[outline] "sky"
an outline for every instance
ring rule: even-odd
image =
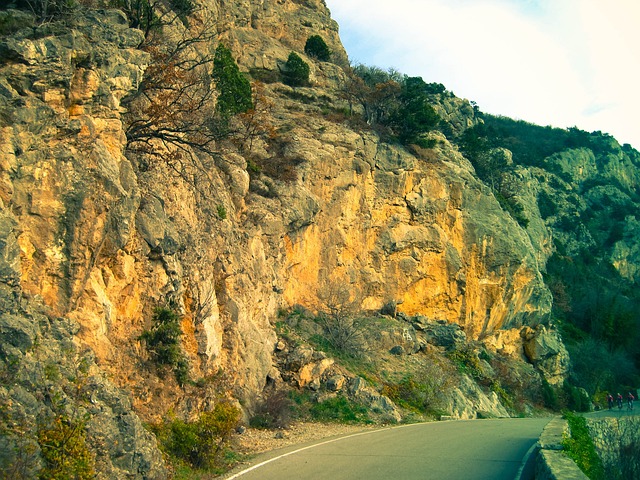
[[[340,28],[340,36],[352,63],[394,69],[411,76],[420,76],[427,82],[441,83],[457,96],[477,103],[481,111],[523,120],[540,125],[566,128],[575,126],[589,132],[597,130],[613,135],[621,144],[628,143],[640,151],[640,0],[325,0]]]

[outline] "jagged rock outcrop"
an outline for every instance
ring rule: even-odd
[[[569,355],[563,342],[557,331],[553,330],[548,330],[543,326],[538,326],[535,330],[529,327],[522,328],[521,334],[526,359],[540,371],[542,372],[549,383],[555,385],[561,384],[566,378],[570,365]]]
[[[472,380],[467,376],[463,374],[459,385],[454,388],[447,399],[447,408],[451,413],[453,417],[460,419],[489,418],[508,418],[510,415],[500,401],[497,394],[493,391],[486,393]]]
[[[466,341],[466,335],[458,324],[450,323],[443,321],[430,322],[424,316],[417,316],[413,318],[413,323],[418,330],[424,333],[425,338],[427,342],[433,345],[448,348],[454,347]]]
[[[347,396],[353,401],[367,407],[372,418],[375,417],[384,422],[398,422],[403,418],[397,407],[387,396],[382,395],[363,378],[349,373],[338,365],[324,353],[307,346],[302,345],[291,348],[283,341],[279,341],[276,350],[276,357],[281,377],[273,379],[271,386],[277,389],[283,386],[278,384],[280,380],[287,382],[289,386],[308,389],[313,392],[312,399],[317,402],[323,402],[339,394]]]

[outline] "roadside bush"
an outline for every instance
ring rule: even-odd
[[[310,67],[301,57],[294,52],[291,52],[285,65],[283,75],[285,83],[291,86],[304,86],[309,84]]]
[[[85,439],[85,422],[73,420],[64,415],[57,415],[53,422],[48,426],[38,428],[38,440],[45,465],[39,473],[40,480],[62,480],[72,478],[78,480],[86,480],[95,478],[93,457],[87,447]]]
[[[383,385],[381,393],[389,398],[402,407],[418,413],[433,413],[439,411],[445,407],[445,398],[448,392],[456,382],[458,376],[453,365],[449,362],[440,358],[436,355],[428,353],[424,356],[426,361],[415,373],[405,375],[399,382],[387,382]]]
[[[329,61],[331,56],[331,52],[329,48],[325,42],[323,38],[318,35],[313,35],[308,38],[304,49],[305,53],[311,57],[316,58],[321,61]]]
[[[589,396],[584,390],[574,386],[567,382],[565,382],[563,386],[563,392],[565,399],[565,403],[567,408],[573,411],[580,412],[588,412],[591,408],[591,402]]]
[[[264,429],[285,428],[290,426],[293,409],[293,402],[285,391],[281,390],[277,390],[272,392],[264,397],[261,401],[257,403],[254,413],[249,422],[251,427]]]
[[[385,383],[382,389],[381,393],[387,396],[393,401],[402,407],[419,412],[425,412],[428,406],[427,397],[427,385],[418,381],[411,375],[407,375],[399,383]]]
[[[559,409],[560,405],[559,399],[555,389],[554,389],[543,376],[542,381],[542,394],[543,402],[545,407],[555,411]]]
[[[240,420],[240,411],[229,402],[219,402],[212,411],[203,413],[197,421],[187,422],[180,420],[175,420],[167,424],[155,425],[151,426],[152,431],[156,434],[163,450],[175,460],[185,462],[194,468],[207,469],[214,466]]]
[[[466,374],[477,380],[483,379],[485,376],[478,356],[471,346],[467,346],[450,351],[447,355],[450,360],[456,365],[460,373]]]
[[[585,417],[566,412],[564,416],[568,423],[570,432],[570,436],[564,438],[562,443],[566,455],[573,459],[582,471],[592,480],[600,480],[605,478],[603,464],[595,449],[593,441],[589,433]]]
[[[339,357],[347,356],[354,358],[361,358],[367,350],[367,346],[363,330],[363,321],[342,312],[340,313],[322,314],[315,320],[323,329],[323,336],[314,336],[315,343],[323,347],[329,352]]]

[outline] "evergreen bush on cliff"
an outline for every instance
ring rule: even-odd
[[[294,52],[290,53],[283,72],[284,82],[291,86],[303,86],[308,85],[309,81],[310,69],[309,65],[297,54]]]
[[[237,114],[246,112],[253,107],[251,86],[249,81],[240,71],[238,66],[232,56],[231,51],[222,44],[219,44],[215,53],[213,65],[212,77],[215,82],[218,94],[216,107],[216,111],[221,118],[226,121],[232,116]]]
[[[166,308],[157,308],[152,319],[153,324],[150,330],[146,330],[140,335],[140,339],[144,341],[153,359],[160,365],[165,365],[170,367],[175,373],[176,379],[181,386],[185,384],[189,377],[189,371],[188,361],[181,348],[180,341],[182,334],[179,316],[173,310]]]
[[[433,147],[433,143],[425,139],[423,135],[437,127],[440,121],[440,117],[429,103],[429,96],[430,88],[421,77],[404,77],[398,98],[399,106],[390,117],[390,125],[397,137],[403,145],[416,144],[424,148]]]
[[[331,56],[331,52],[329,48],[325,42],[323,38],[318,35],[311,35],[307,40],[304,50],[308,56],[316,58],[321,61],[329,61]]]
[[[442,92],[443,86],[439,84],[428,84],[420,77],[410,77],[393,70],[385,71],[377,67],[358,65],[352,69],[349,81],[345,85],[345,95],[350,102],[358,102],[363,108],[366,122],[379,132],[382,137],[406,145],[417,145],[423,148],[432,148],[435,144],[424,135],[437,128],[441,120],[431,103],[430,96]]]

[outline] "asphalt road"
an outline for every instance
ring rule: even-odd
[[[410,425],[365,432],[279,452],[273,452],[267,456],[257,458],[254,465],[227,477],[227,479],[252,480],[415,480],[419,479],[456,480],[513,480],[520,468],[523,459],[528,451],[535,443],[549,418],[526,418],[436,422]]]

